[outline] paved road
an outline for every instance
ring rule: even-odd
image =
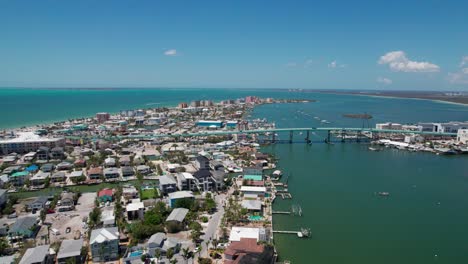
[[[224,214],[224,208],[222,205],[223,201],[227,198],[225,194],[215,195],[215,200],[217,205],[217,209],[216,213],[212,215],[211,219],[209,220],[208,225],[205,231],[205,233],[201,238],[203,239],[201,255],[202,257],[206,257],[208,253],[207,242],[211,239],[217,238],[217,234],[216,231],[217,231],[221,221],[222,217]]]

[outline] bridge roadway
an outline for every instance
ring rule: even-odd
[[[98,139],[102,138],[109,139],[135,139],[173,137],[190,137],[213,136],[240,134],[252,134],[275,133],[290,132],[288,133],[299,132],[329,132],[333,131],[348,132],[355,132],[390,133],[413,134],[425,135],[444,136],[457,136],[457,133],[446,133],[422,131],[395,130],[367,128],[351,128],[329,127],[320,127],[314,128],[281,128],[267,129],[245,130],[210,131],[194,133],[170,134],[154,134],[114,136],[68,136],[65,138],[76,139],[86,138],[93,139]]]

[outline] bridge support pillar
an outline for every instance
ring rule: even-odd
[[[342,137],[341,141],[344,142],[345,142],[345,137],[346,135],[344,130],[341,131],[341,137],[342,135],[341,139]]]
[[[276,139],[276,135],[273,131],[272,136],[272,143],[275,143]]]
[[[289,139],[289,143],[292,143],[293,141],[293,131],[290,131]]]
[[[328,129],[327,134],[326,143],[331,143],[331,131],[329,130]]]
[[[311,143],[310,136],[310,132],[308,129],[306,132],[306,143],[309,144]]]

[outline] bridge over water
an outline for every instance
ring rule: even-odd
[[[271,134],[270,142],[274,142],[278,141],[275,136],[279,133],[289,133],[289,140],[285,141],[292,143],[294,133],[305,133],[305,142],[311,142],[310,133],[322,132],[327,134],[327,140],[330,141],[331,135],[333,133],[340,135],[345,135],[349,133],[359,136],[367,133],[390,134],[410,134],[427,135],[449,137],[456,137],[458,133],[447,133],[424,131],[394,130],[386,129],[341,127],[312,127],[310,128],[276,128],[247,130],[233,130],[211,131],[206,131],[194,133],[181,133],[173,134],[169,133],[157,134],[125,135],[107,136],[92,135],[76,136],[68,136],[65,138],[74,139],[88,139],[92,140],[101,139],[110,140],[133,139],[151,139],[172,137],[173,138],[196,137],[222,136],[227,135],[234,135],[238,134],[245,135],[253,134],[260,135]]]

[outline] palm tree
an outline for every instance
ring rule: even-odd
[[[182,248],[182,254],[181,254],[184,259],[187,264],[189,262],[187,261],[190,256],[190,251],[188,247],[184,248]]]
[[[176,264],[178,262],[176,258],[174,258],[170,260],[170,263],[172,264]]]

